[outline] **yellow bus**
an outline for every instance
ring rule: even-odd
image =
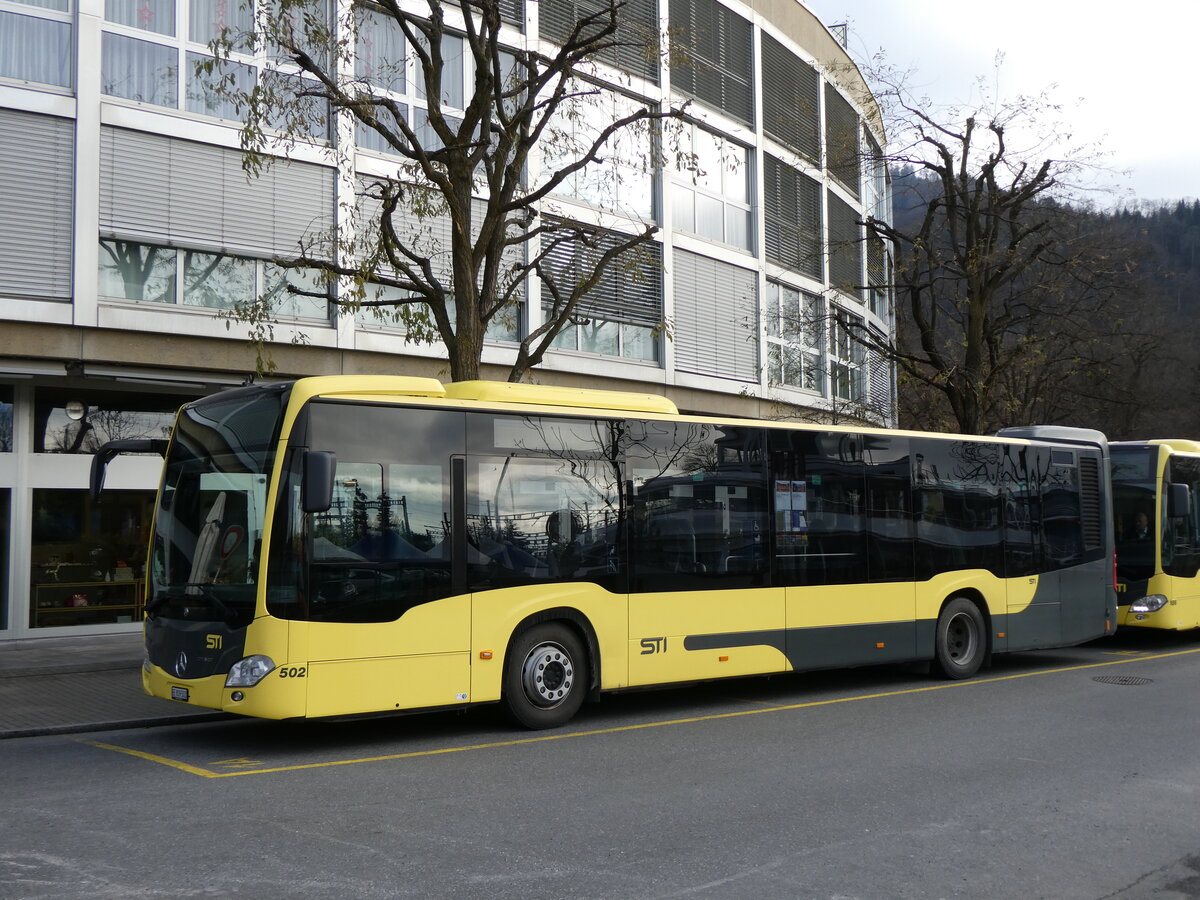
[[[1117,555],[1119,625],[1176,630],[1200,628],[1200,509],[1196,508],[1200,489],[1200,442],[1184,440],[1154,440],[1142,442],[1118,442],[1111,445],[1114,527]]]
[[[1028,438],[981,438],[682,415],[660,396],[482,382],[448,384],[421,378],[336,376],[241,388],[202,399],[181,409],[170,443],[131,440],[108,445],[94,458],[93,491],[100,492],[107,460],[120,451],[166,453],[147,568],[144,685],[149,694],[183,703],[271,719],[338,716],[502,702],[517,722],[534,729],[561,725],[600,692],[759,674],[926,659],[947,678],[969,678],[995,653],[1080,643],[1116,629],[1106,444],[1097,432],[1047,428]]]

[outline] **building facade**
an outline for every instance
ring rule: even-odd
[[[248,325],[227,317],[234,304],[265,294],[276,296],[272,356],[278,377],[341,373],[400,373],[446,377],[437,346],[410,341],[398,321],[342,312],[322,298],[288,292],[286,285],[310,286],[304,273],[272,265],[314,230],[352,228],[363,210],[355,185],[393,170],[397,162],[371,135],[336,123],[253,180],[242,171],[237,110],[208,87],[196,68],[222,26],[250,21],[233,0],[0,0],[0,570],[0,641],[136,629],[151,505],[160,469],[156,457],[121,457],[110,468],[105,501],[95,506],[86,493],[91,452],[108,438],[164,436],[180,403],[246,382],[257,366]],[[584,319],[565,331],[534,377],[545,383],[661,392],[686,411],[755,417],[798,409],[813,417],[893,422],[894,375],[849,336],[855,327],[892,335],[885,249],[864,239],[862,217],[890,215],[886,171],[873,157],[884,142],[879,116],[856,67],[829,31],[797,0],[629,0],[623,20],[668,35],[691,35],[688,65],[666,65],[666,55],[609,53],[598,66],[600,121],[634,105],[691,99],[680,142],[700,162],[697,172],[637,163],[642,147],[630,146],[608,155],[601,178],[578,177],[560,191],[552,210],[585,222],[659,225],[636,278],[609,277],[588,297]],[[589,7],[588,0],[510,0],[505,5],[506,39],[513,47],[552,46]],[[503,379],[520,333],[541,323],[539,284],[529,283],[518,309],[490,332],[483,358],[485,373]],[[358,11],[358,63],[367,78],[387,53],[406,55],[383,19],[364,6]],[[235,56],[238,83],[294,76],[264,52]],[[396,102],[418,117],[425,98],[410,68],[387,84]],[[468,54],[442,78],[451,100],[471,83]]]

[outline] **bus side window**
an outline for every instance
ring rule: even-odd
[[[808,432],[780,432],[771,434],[776,569],[779,585],[843,584],[861,581],[867,568],[866,511],[867,498],[861,434],[831,434]]]
[[[1163,556],[1164,572],[1179,577],[1195,577],[1200,570],[1200,530],[1197,511],[1198,503],[1196,488],[1200,483],[1200,460],[1179,456],[1172,456],[1168,466],[1164,487],[1163,512],[1166,534],[1163,544]],[[1177,485],[1186,489],[1176,494],[1187,494],[1187,502],[1184,506],[1182,495],[1171,503],[1173,490]],[[1182,505],[1182,510],[1171,509],[1176,505]],[[1180,515],[1169,515],[1178,511]]]
[[[655,422],[631,424],[625,450],[627,469],[633,488],[631,499],[634,511],[632,590],[636,592],[688,589],[721,589],[765,585],[767,571],[768,505],[762,431],[748,427]]]

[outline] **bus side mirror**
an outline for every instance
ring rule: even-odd
[[[1167,498],[1167,514],[1169,518],[1190,517],[1190,486],[1182,483],[1170,483]]]
[[[314,513],[327,511],[332,506],[334,480],[336,469],[336,454],[329,451],[310,451],[305,452],[303,475],[301,490],[301,506],[304,513]]]

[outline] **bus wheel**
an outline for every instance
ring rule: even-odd
[[[945,678],[962,679],[970,677],[978,671],[986,653],[986,635],[984,618],[975,604],[964,597],[955,597],[945,606],[937,622],[935,636],[935,667]]]
[[[578,637],[568,628],[555,622],[532,627],[518,635],[506,656],[504,679],[504,694],[509,713],[519,724],[532,729],[543,729],[561,726],[571,719],[581,706],[588,688],[589,674],[586,654]]]

